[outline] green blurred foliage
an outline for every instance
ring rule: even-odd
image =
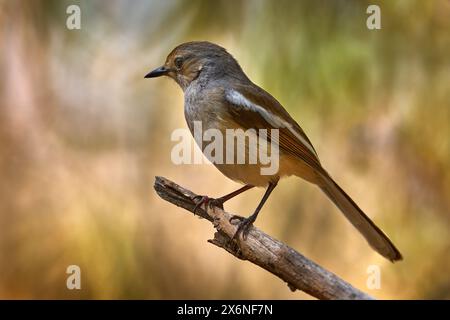
[[[256,224],[370,294],[380,298],[450,298],[450,198],[450,3],[444,0],[418,1],[273,1],[269,0],[239,1],[107,1],[4,1],[0,1],[0,227],[0,298],[309,298],[304,294],[290,291],[281,281],[254,266],[235,259],[204,241],[212,235],[209,226],[156,197],[152,187],[154,175],[164,175],[199,193],[220,196],[238,187],[210,166],[176,166],[170,162],[171,130],[184,127],[182,91],[168,80],[143,80],[143,75],[163,62],[167,53],[177,44],[192,40],[208,40],[225,46],[238,60],[251,79],[278,98],[309,135],[329,171],[402,250],[405,261],[392,265],[376,255],[319,191],[301,181],[290,178],[282,181]],[[226,208],[244,215],[251,213],[263,192],[259,190],[232,201]],[[67,291],[65,270],[72,263],[82,267],[82,291]],[[82,30],[66,29],[66,7],[71,4],[81,5]],[[377,263],[383,272],[381,290],[366,289],[367,266]],[[382,30],[366,29],[367,5],[376,3],[381,7]]]

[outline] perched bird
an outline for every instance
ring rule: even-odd
[[[168,56],[164,65],[148,73],[145,78],[167,76],[175,80],[184,92],[184,113],[189,128],[193,133],[195,121],[201,121],[204,130],[214,128],[224,132],[227,128],[254,129],[279,129],[279,170],[273,175],[262,175],[260,170],[261,164],[234,164],[213,163],[224,175],[233,180],[245,184],[242,188],[220,198],[214,199],[202,198],[197,205],[212,201],[219,205],[239,194],[254,187],[267,187],[266,192],[253,214],[247,218],[233,217],[241,221],[235,237],[242,233],[244,238],[270,194],[276,186],[280,178],[293,175],[304,179],[318,186],[335,204],[365,238],[371,247],[383,256],[393,262],[402,259],[401,254],[390,240],[369,218],[332,178],[323,167],[313,146],[303,130],[276,99],[249,79],[235,59],[221,46],[208,42],[187,42],[176,47]],[[200,144],[200,148],[204,149],[204,145]]]

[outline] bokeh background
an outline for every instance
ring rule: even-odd
[[[154,175],[163,175],[200,194],[219,196],[240,187],[209,165],[174,165],[170,159],[172,130],[185,127],[182,92],[170,79],[144,80],[143,75],[163,63],[168,52],[179,43],[192,40],[208,40],[225,46],[238,60],[251,79],[277,97],[310,136],[326,168],[400,248],[405,260],[394,265],[377,255],[318,189],[296,178],[285,179],[270,198],[256,225],[378,299],[450,298],[450,2],[445,0],[354,1],[229,1],[12,1],[2,0],[0,10],[0,298],[144,298],[218,298],[311,299],[302,292],[292,293],[283,282],[248,262],[240,261],[205,241],[213,236],[211,225],[158,198],[153,189]],[[227,203],[227,210],[248,216],[256,206],[264,190],[253,190]],[[66,8],[73,3],[81,7],[81,30],[66,29]],[[368,4],[378,4],[381,8],[382,30],[366,29]],[[80,265],[82,291],[66,289],[67,265]],[[366,287],[367,267],[378,264],[381,271],[381,288],[373,291]]]

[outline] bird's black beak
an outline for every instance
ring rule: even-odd
[[[162,66],[150,72],[146,75],[145,74],[145,78],[150,78],[159,77],[167,74],[170,70],[164,66]]]

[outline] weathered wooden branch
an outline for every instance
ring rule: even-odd
[[[246,240],[230,241],[237,229],[237,225],[230,223],[231,214],[216,206],[211,207],[203,205],[196,211],[197,215],[211,222],[216,230],[213,239],[207,241],[226,250],[233,255],[243,260],[247,260],[267,270],[286,282],[291,290],[299,289],[319,299],[373,299],[372,297],[362,292],[283,243],[273,238],[256,228],[252,227]],[[163,177],[156,177],[154,188],[161,198],[193,213],[195,205],[194,199],[197,195],[190,191]]]

